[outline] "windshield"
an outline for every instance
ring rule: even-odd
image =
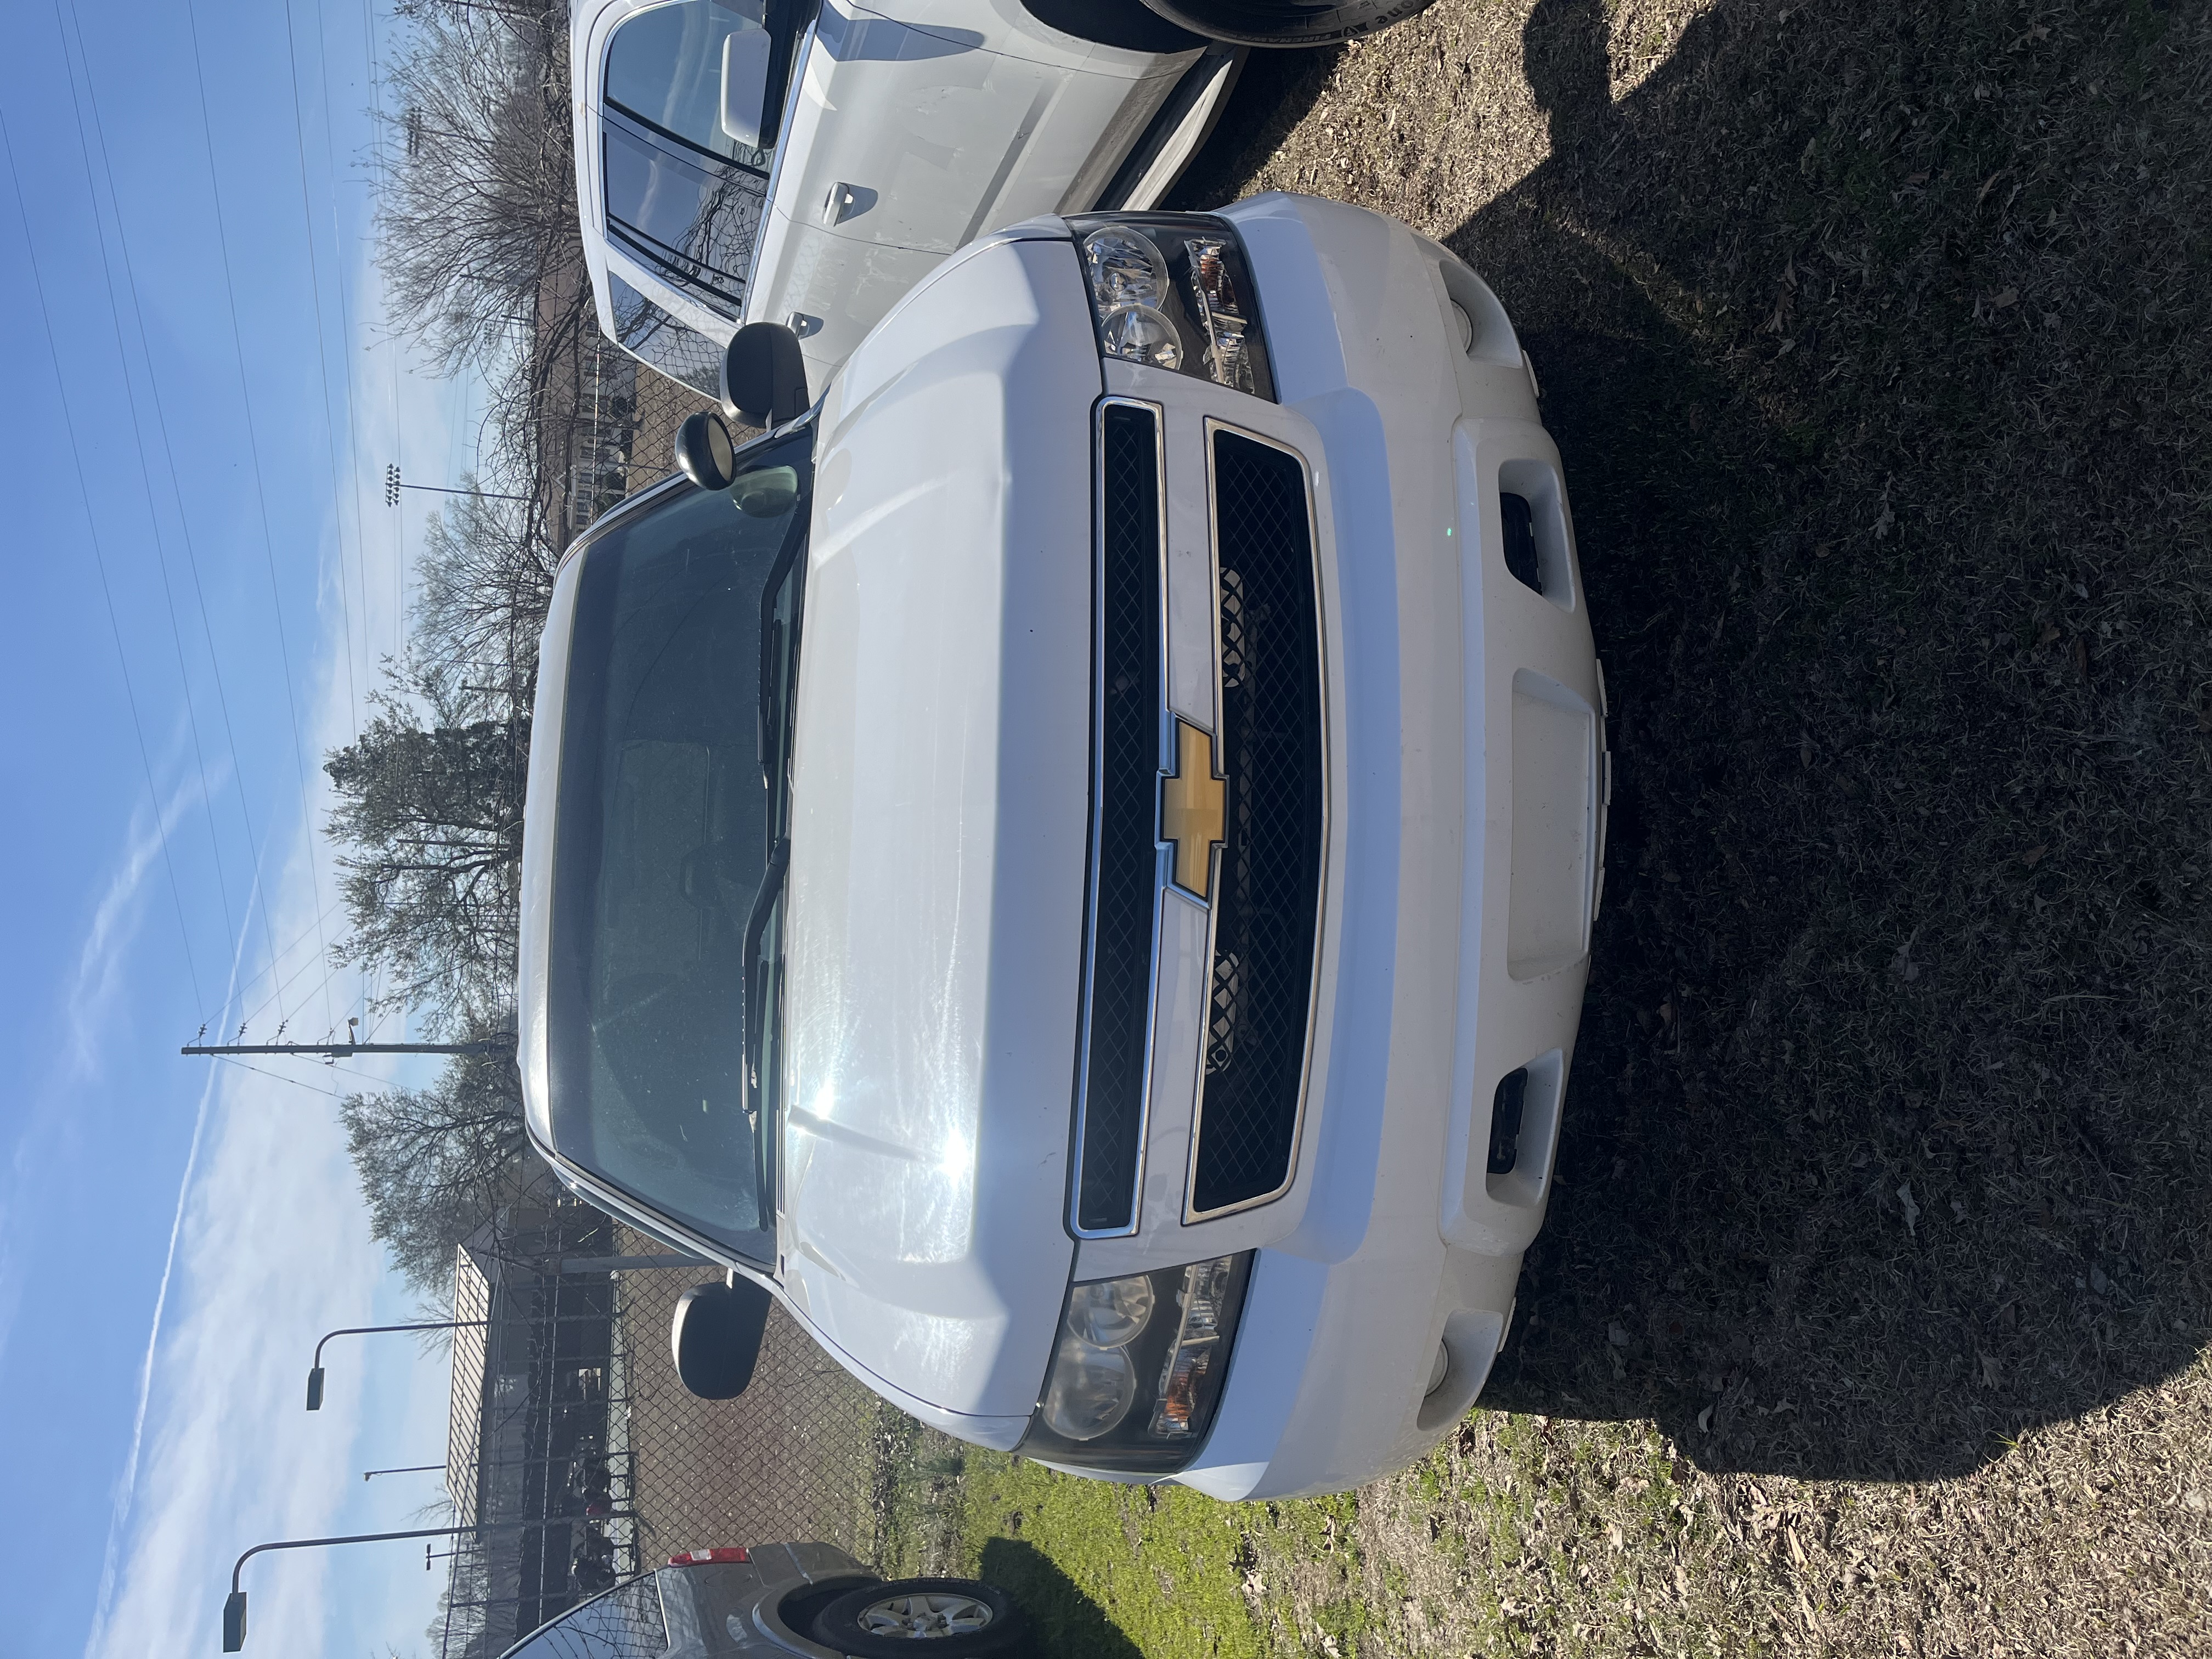
[[[661,1659],[668,1646],[668,1637],[655,1573],[632,1580],[586,1602],[540,1629],[507,1651],[501,1659]]]
[[[811,477],[811,427],[741,451],[738,482],[726,492],[685,489],[600,535],[580,556],[561,734],[549,992],[550,1103],[554,1145],[562,1155],[674,1222],[757,1259],[766,1259],[780,964],[781,842],[787,818],[790,691],[795,672]]]

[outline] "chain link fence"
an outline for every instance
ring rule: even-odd
[[[557,545],[565,546],[605,512],[674,471],[673,447],[677,430],[690,414],[716,408],[714,401],[641,363],[592,328],[553,369],[560,375],[539,434],[545,453],[542,466],[556,506],[548,527]]]
[[[736,1401],[705,1402],[685,1393],[674,1373],[667,1334],[676,1302],[686,1288],[714,1275],[703,1270],[657,1269],[624,1273],[618,1286],[619,1346],[627,1379],[627,1428],[642,1553],[652,1562],[687,1549],[792,1540],[823,1540],[867,1559],[875,1553],[878,1487],[893,1436],[893,1410],[851,1376],[780,1308],[773,1310],[753,1381]]]
[[[676,1304],[688,1287],[720,1276],[710,1265],[611,1267],[611,1261],[650,1258],[659,1248],[570,1198],[538,1192],[481,1231],[457,1253],[453,1319],[466,1323],[455,1333],[447,1485],[458,1524],[482,1529],[456,1540],[448,1554],[448,1584],[432,1638],[441,1659],[491,1659],[522,1635],[622,1579],[692,1549],[797,1540],[831,1541],[865,1560],[879,1558],[896,1456],[912,1425],[840,1368],[780,1307],[772,1312],[752,1382],[738,1400],[709,1402],[687,1394],[675,1374],[668,1333]]]

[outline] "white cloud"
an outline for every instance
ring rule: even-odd
[[[0,1217],[20,1217],[31,1208],[23,1200],[56,1157],[58,1143],[70,1131],[70,1095],[98,1076],[101,1031],[112,1030],[128,998],[123,981],[147,883],[179,818],[198,799],[194,787],[179,785],[150,818],[142,805],[126,836],[125,853],[101,896],[78,955],[63,1006],[67,1010],[68,1032],[59,1087],[47,1089],[12,1149]],[[0,1365],[4,1363],[21,1291],[22,1261],[13,1226],[0,1226]]]
[[[372,1239],[331,1101],[303,1091],[359,1084],[296,1060],[270,1060],[284,1075],[219,1067],[204,1091],[152,1328],[129,1467],[118,1484],[100,1606],[85,1649],[87,1659],[131,1659],[187,1645],[215,1651],[233,1561],[247,1546],[267,1540],[414,1527],[431,1477],[361,1483],[362,1467],[433,1462],[444,1451],[446,1366],[423,1361],[410,1337],[342,1338],[329,1349],[330,1393],[320,1413],[302,1410],[305,1370],[318,1337],[335,1327],[404,1321],[414,1310]],[[246,1566],[251,1611],[248,1652],[365,1654],[417,1650],[443,1577],[411,1570],[405,1544],[264,1553]],[[353,737],[364,675],[359,653],[397,638],[400,521],[372,509],[356,528],[349,491],[324,519],[318,668],[310,739],[313,757]],[[361,464],[374,476],[384,459],[373,434],[398,427],[412,477],[444,477],[447,440],[436,386],[403,375],[396,410],[386,410],[385,346],[361,358],[355,393],[364,409]],[[336,893],[321,824],[327,781],[315,770],[270,896],[275,937],[302,942],[271,980],[316,950],[318,908]],[[81,1024],[90,1029],[116,983],[112,972],[89,981]],[[374,271],[358,287],[364,315],[375,312]],[[325,1018],[319,1005],[298,1015],[294,1036]],[[349,631],[356,650],[350,688],[343,653]],[[125,865],[143,882],[144,859]]]

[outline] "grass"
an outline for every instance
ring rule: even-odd
[[[1418,21],[1352,50],[1258,60],[1183,195],[1197,205],[1268,187],[1301,188],[1391,210],[1462,251],[1501,294],[1541,374],[1613,702],[1618,787],[1607,890],[1550,1219],[1523,1275],[1520,1322],[1487,1401],[1431,1462],[1337,1504],[1238,1509],[1057,1481],[1027,1466],[971,1464],[957,1491],[963,1559],[1028,1561],[1080,1601],[1059,1650],[1115,1652],[2108,1654],[2212,1651],[2212,1240],[2206,1082],[2212,1061],[2212,27],[2203,0],[2054,4],[1750,0],[1445,0]]]

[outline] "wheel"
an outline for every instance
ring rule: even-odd
[[[1022,1618],[1003,1590],[979,1582],[956,1578],[915,1578],[878,1583],[849,1592],[828,1605],[813,1622],[814,1640],[855,1659],[908,1659],[918,1653],[961,1659],[1008,1653],[1020,1645],[1026,1633]]]
[[[1129,51],[1167,54],[1198,49],[1207,44],[1206,40],[1179,27],[1139,0],[1021,0],[1024,9],[1045,25],[1086,42]]]
[[[1385,29],[1425,9],[1434,0],[1346,0],[1343,4],[1327,0],[1142,0],[1146,6],[1162,18],[1211,40],[1258,47],[1309,47],[1339,43]]]

